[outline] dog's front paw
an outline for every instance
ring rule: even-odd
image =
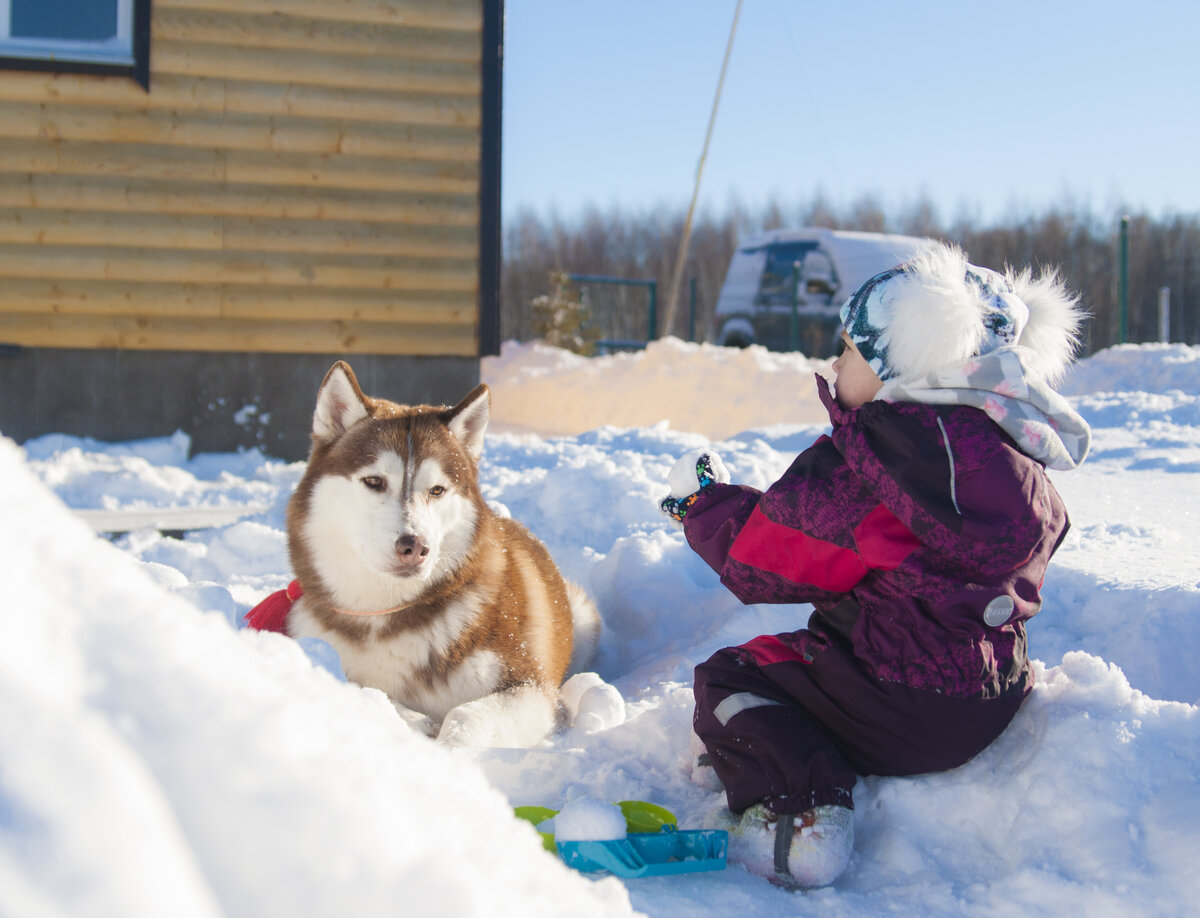
[[[487,711],[481,710],[481,706],[476,703],[466,703],[451,710],[445,717],[437,734],[438,741],[453,746],[479,747],[493,745],[495,730]]]
[[[558,699],[539,686],[523,685],[464,703],[451,710],[444,719],[438,737],[438,741],[455,746],[527,748],[540,742],[555,728]]]

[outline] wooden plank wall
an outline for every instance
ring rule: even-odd
[[[478,355],[481,0],[152,0],[150,93],[124,77],[0,71],[0,343],[39,347],[454,355]]]

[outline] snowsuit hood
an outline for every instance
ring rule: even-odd
[[[886,382],[875,398],[882,401],[948,405],[964,405],[979,408],[1014,440],[1022,452],[1052,469],[1063,470],[1073,469],[1085,460],[1090,444],[1090,428],[1081,416],[1030,367],[1030,352],[1021,346],[1007,346],[972,359],[963,364],[914,379],[896,379]]]

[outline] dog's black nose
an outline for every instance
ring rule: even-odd
[[[429,553],[429,549],[426,543],[418,536],[411,534],[405,534],[396,539],[396,552],[402,563],[410,565],[419,565]]]

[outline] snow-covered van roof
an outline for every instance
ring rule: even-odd
[[[779,229],[756,234],[745,239],[740,243],[733,257],[715,310],[718,315],[745,312],[754,297],[768,248],[779,243],[812,242],[831,259],[836,287],[834,298],[844,300],[872,276],[912,257],[935,243],[929,239],[903,235],[837,230],[815,227]]]

